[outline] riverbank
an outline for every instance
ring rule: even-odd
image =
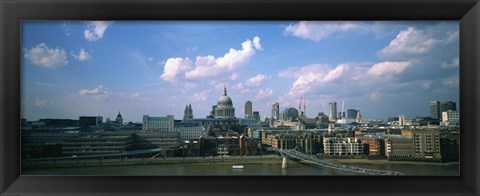
[[[161,157],[153,158],[139,158],[117,159],[84,159],[62,160],[38,161],[30,161],[26,160],[22,161],[22,169],[52,168],[75,167],[86,167],[109,166],[145,165],[160,165],[183,164],[196,164],[209,165],[242,164],[281,164],[281,158],[275,155],[266,155],[264,156],[239,156],[219,157],[215,156],[207,157],[177,157],[159,158]]]
[[[382,165],[429,165],[446,166],[457,165],[460,163],[458,162],[449,162],[445,163],[431,162],[408,161],[391,161],[384,159],[376,159],[372,160],[366,159],[324,159],[335,163],[344,164],[361,164]]]

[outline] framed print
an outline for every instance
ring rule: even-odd
[[[12,2],[2,2],[2,155],[2,193],[7,195],[38,194],[267,194],[332,194],[336,195],[365,194],[415,194],[478,195],[478,94],[478,40],[479,9],[477,1],[340,2],[316,1],[228,1],[142,2],[120,1]]]

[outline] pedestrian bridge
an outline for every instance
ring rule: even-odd
[[[352,166],[335,163],[326,160],[320,159],[313,155],[307,155],[296,150],[292,149],[274,149],[272,148],[268,150],[279,152],[283,157],[286,157],[301,160],[308,163],[324,167],[340,170],[354,173],[360,175],[403,175],[402,173],[393,171],[381,170],[371,169],[367,168],[363,168]]]

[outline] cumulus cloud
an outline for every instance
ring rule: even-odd
[[[79,54],[75,54],[72,50],[71,54],[74,58],[80,61],[85,61],[90,59],[91,57],[91,55],[86,51],[84,50],[86,49],[81,48],[79,52],[77,53]]]
[[[108,27],[112,24],[112,22],[106,21],[92,21],[87,23],[87,28],[88,29],[84,30],[84,36],[87,41],[96,41],[103,38],[103,36]]]
[[[192,69],[193,65],[192,60],[191,61],[188,57],[186,58],[169,58],[165,63],[164,67],[164,71],[160,78],[166,81],[176,82],[181,79],[184,78],[184,75],[186,71]]]
[[[434,38],[430,36],[423,30],[419,30],[412,27],[410,27],[405,30],[401,31],[396,37],[396,38],[391,41],[388,46],[379,51],[378,54],[383,57],[390,58],[398,56],[410,55],[414,55],[425,54],[429,52],[436,46],[440,43],[440,40]]]
[[[100,85],[93,89],[87,89],[81,90],[79,91],[79,95],[85,96],[89,96],[93,97],[98,100],[102,100],[107,98],[108,97],[108,93],[106,89],[102,86],[104,85]]]
[[[257,76],[250,78],[244,82],[245,86],[250,87],[256,87],[260,86],[263,82],[269,79],[271,77],[261,74],[257,74]]]
[[[442,62],[441,66],[440,64],[441,68],[458,68],[459,66],[459,57],[457,57],[459,56],[455,57],[449,62]]]
[[[387,61],[383,62],[380,62],[375,64],[369,69],[367,73],[374,76],[389,76],[401,73],[407,68],[411,65],[411,62],[406,61],[404,62],[394,62]]]
[[[209,94],[210,90],[205,90],[198,93],[195,93],[192,97],[192,101],[195,102],[202,102],[206,101],[208,97],[208,92]]]
[[[35,102],[35,106],[39,107],[43,107],[48,105],[49,103],[49,101],[44,99],[36,99]]]
[[[358,24],[354,22],[345,22],[323,21],[301,21],[297,23],[291,24],[284,29],[285,34],[294,36],[315,41],[317,42],[330,36],[336,33],[345,32],[359,28]]]
[[[66,65],[69,63],[65,52],[63,49],[58,48],[52,49],[54,48],[49,48],[46,43],[41,43],[36,46],[25,52],[25,57],[31,61],[33,63],[40,66],[48,68],[54,68]]]
[[[442,79],[442,82],[445,86],[457,88],[459,87],[459,78],[458,74],[456,75],[450,76]]]
[[[256,100],[258,101],[263,100],[273,95],[273,90],[269,88],[265,88],[267,89],[260,89],[255,97],[255,101]]]
[[[371,93],[370,92],[369,99],[369,100],[374,102],[378,100],[379,99],[381,95],[380,92],[376,91],[375,91]]]
[[[185,58],[171,58],[167,60],[164,66],[164,71],[160,78],[166,81],[175,82],[183,80],[189,80],[213,78],[226,75],[236,78],[235,72],[243,65],[247,63],[256,52],[256,51],[261,49],[260,41],[260,37],[254,37],[254,41],[248,40],[242,43],[242,49],[239,50],[231,48],[223,57],[216,57],[211,55],[203,56],[197,56],[194,62],[187,57]]]

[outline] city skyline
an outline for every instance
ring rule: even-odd
[[[329,102],[337,101],[337,111],[341,112],[343,100],[346,112],[349,108],[360,109],[363,117],[371,119],[385,119],[393,116],[404,115],[408,118],[419,116],[430,116],[430,100],[454,101],[459,105],[459,25],[457,21],[423,22],[299,22],[288,21],[268,22],[107,22],[44,22],[28,21],[22,23],[22,54],[21,59],[22,97],[22,118],[33,120],[44,118],[74,118],[98,115],[113,119],[120,110],[125,121],[141,122],[142,115],[159,116],[174,115],[176,119],[182,119],[185,105],[192,104],[194,118],[205,118],[222,94],[225,85],[236,109],[235,116],[243,118],[245,102],[252,101],[252,110],[260,112],[261,117],[270,116],[272,105],[278,101],[281,113],[287,107],[298,108],[301,97],[307,97],[307,117],[313,117],[322,112]]]

